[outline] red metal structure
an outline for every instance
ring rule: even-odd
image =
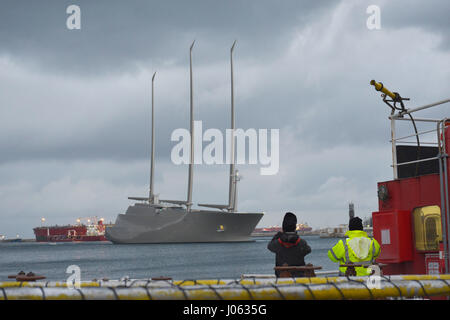
[[[392,111],[390,117],[391,122],[392,162],[395,179],[378,183],[378,211],[372,213],[374,236],[381,245],[381,253],[376,262],[388,265],[383,268],[383,274],[439,274],[450,273],[449,246],[449,193],[450,175],[448,169],[450,162],[448,155],[450,151],[450,120],[445,119],[413,119],[412,113],[449,102],[450,99],[445,100],[414,109],[406,109],[403,104],[403,100],[410,100],[400,97],[399,93],[392,93],[380,83],[372,81],[377,91],[383,91],[383,101],[391,107]],[[396,138],[395,122],[401,120],[411,121],[414,126],[415,134]],[[429,143],[431,147],[420,146],[419,136],[431,134],[437,141]],[[422,132],[417,131],[416,122],[435,125],[434,129]],[[404,139],[414,137],[418,140],[415,146],[407,145]]]

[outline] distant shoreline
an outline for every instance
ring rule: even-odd
[[[0,243],[5,243],[22,242],[36,242],[36,240],[34,239],[3,239],[5,240],[0,240]]]
[[[251,237],[272,237],[278,232],[253,232],[252,234],[251,232]],[[313,231],[309,231],[307,232],[296,232],[301,236],[317,236],[321,234],[317,231],[318,232]]]

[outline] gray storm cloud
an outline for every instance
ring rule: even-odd
[[[252,2],[237,0],[223,2],[203,0],[187,1],[151,1],[135,0],[131,2],[117,0],[109,1],[57,1],[45,0],[40,2],[10,1],[3,1],[0,16],[0,37],[5,45],[0,50],[18,57],[31,64],[55,72],[77,72],[93,76],[105,73],[130,72],[138,70],[141,64],[155,64],[159,66],[164,63],[185,64],[185,53],[179,48],[186,48],[195,38],[206,49],[199,53],[203,61],[213,61],[226,56],[226,52],[217,49],[230,45],[236,37],[245,45],[241,46],[241,52],[253,58],[258,51],[258,59],[276,54],[276,48],[284,47],[289,38],[293,26],[306,24],[313,19],[315,14],[336,5],[331,1],[305,2],[300,8],[296,0],[286,0],[282,4],[267,0]],[[69,32],[66,27],[66,8],[72,4],[77,4],[81,7],[82,23],[81,30]],[[36,53],[40,57],[36,62]]]
[[[189,102],[188,47],[195,38],[194,63],[195,116],[207,128],[228,129],[230,100],[229,49],[234,40],[238,40],[235,52],[236,126],[242,128],[280,129],[280,170],[276,176],[259,176],[259,166],[243,165],[238,168],[244,177],[239,186],[238,206],[241,210],[267,212],[260,225],[280,224],[284,211],[297,212],[300,221],[308,221],[313,227],[330,226],[345,222],[348,202],[355,201],[357,214],[368,216],[377,209],[376,182],[391,179],[388,110],[369,83],[372,78],[411,98],[411,107],[447,98],[450,77],[449,24],[443,13],[448,12],[448,2],[372,1],[311,2],[285,1],[281,4],[271,1],[182,1],[75,1],[81,8],[81,30],[67,30],[65,10],[73,1],[2,1],[0,14],[0,233],[19,233],[29,237],[43,215],[49,223],[69,223],[81,216],[103,216],[109,221],[128,206],[127,196],[147,195],[149,168],[150,78],[157,71],[155,87],[157,144],[156,188],[163,198],[185,199],[188,168],[170,163],[171,132],[178,128],[188,128]],[[227,166],[195,166],[194,202],[223,203],[227,197]],[[381,10],[381,30],[368,30],[366,7],[377,3]],[[443,115],[430,110],[425,116]],[[410,133],[410,126],[404,125],[401,130]]]

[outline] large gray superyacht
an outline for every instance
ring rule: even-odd
[[[197,209],[192,209],[192,195],[194,152],[194,139],[190,139],[190,158],[187,200],[161,200],[154,192],[153,184],[154,172],[154,153],[155,149],[154,138],[154,85],[155,73],[152,78],[152,121],[151,154],[150,185],[148,197],[129,197],[130,200],[140,201],[128,207],[126,213],[118,215],[114,225],[106,228],[106,238],[114,243],[173,243],[196,242],[235,242],[252,241],[251,234],[262,217],[264,213],[249,213],[237,212],[237,183],[239,179],[239,174],[235,167],[235,154],[234,138],[231,142],[231,149],[228,204],[223,205],[209,204],[197,204],[202,207],[214,208],[209,210]],[[193,114],[192,57],[192,49],[195,43],[191,43],[190,52],[190,133],[193,138],[194,119]],[[235,42],[230,51],[231,73],[231,129],[233,134],[235,128],[233,82],[233,51]]]

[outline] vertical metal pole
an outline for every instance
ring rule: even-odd
[[[151,116],[151,125],[152,129],[151,136],[151,162],[150,179],[149,200],[150,203],[154,203],[154,182],[153,184],[154,178],[154,163],[155,139],[154,134],[155,136],[154,119],[154,81],[156,73],[157,72],[155,72],[152,77],[152,82],[151,103],[152,107]]]
[[[447,237],[446,242],[443,242],[444,246],[444,257],[446,268],[446,273],[450,272],[449,267],[450,269],[450,243],[448,235],[448,229],[450,216],[449,215],[449,199],[448,178],[449,180],[447,169],[448,158],[446,145],[445,128],[445,124],[447,119],[444,119],[442,123],[442,130],[443,140],[442,138],[444,157],[443,156],[444,181],[445,202],[446,208],[445,213],[445,224],[442,225],[446,230]]]
[[[193,176],[194,154],[194,126],[193,103],[193,85],[192,62],[192,51],[195,41],[194,40],[190,48],[190,158],[189,169],[188,186],[187,203],[186,205],[188,210],[190,210],[192,205],[192,196]]]
[[[445,179],[443,172],[443,167],[444,155],[445,151],[443,151],[443,147],[440,141],[440,123],[438,123],[437,126],[438,152],[439,150],[439,169],[440,187],[441,207],[442,229],[443,235],[444,253],[445,255],[445,249],[447,240],[446,219],[446,213],[447,211],[445,203],[444,179]],[[444,256],[445,268],[445,272],[448,272],[448,267],[447,260]]]
[[[229,203],[228,201],[229,212],[235,212],[236,207],[235,190],[235,157],[234,134],[235,127],[234,96],[234,84],[233,61],[233,53],[236,42],[235,40],[230,51],[231,80],[231,128],[230,158],[230,162],[229,185]]]
[[[396,144],[395,125],[394,110],[391,113],[391,132],[392,150],[392,154],[393,170],[393,174],[394,180],[398,179],[397,166]]]

